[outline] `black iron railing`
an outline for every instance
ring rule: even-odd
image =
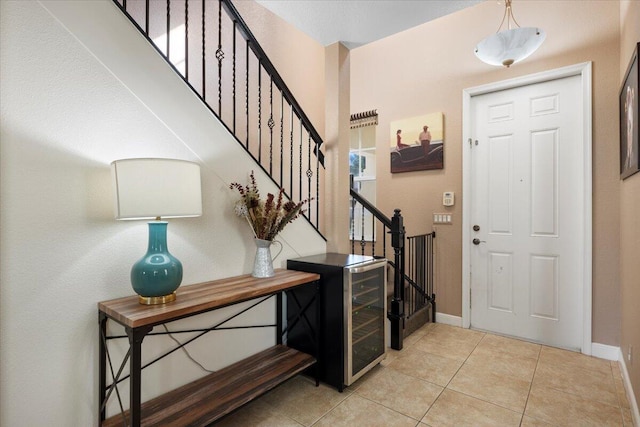
[[[426,234],[407,237],[408,248],[408,262],[405,281],[410,285],[406,288],[404,301],[407,307],[407,319],[430,303],[432,304],[432,321],[435,322],[435,295],[433,291],[434,287],[434,244],[435,232]]]
[[[350,210],[351,252],[382,258],[387,258],[394,271],[394,292],[388,317],[391,321],[391,347],[398,350],[402,349],[403,332],[405,321],[422,309],[431,304],[432,321],[435,321],[435,296],[433,292],[434,278],[434,266],[433,261],[435,232],[418,236],[406,237],[401,211],[396,209],[392,218],[386,216],[361,195],[352,188],[350,189],[351,201]],[[386,256],[393,251],[393,260]],[[408,249],[408,259],[404,257]],[[387,240],[387,233],[392,237]]]
[[[284,189],[289,199],[313,199],[305,213],[307,220],[320,233],[322,187],[324,180],[324,155],[321,149],[322,139],[230,0],[113,0],[124,13],[203,102],[278,186]]]

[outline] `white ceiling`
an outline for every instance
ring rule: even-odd
[[[279,16],[323,45],[327,46],[339,41],[351,49],[405,30],[478,3],[484,0],[255,0],[260,4]]]

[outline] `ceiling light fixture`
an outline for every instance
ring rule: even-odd
[[[496,33],[489,36],[476,45],[475,52],[476,56],[482,61],[490,65],[510,67],[511,65],[524,59],[530,55],[538,49],[545,39],[546,35],[542,29],[533,27],[527,27],[521,28],[515,19],[512,12],[511,0],[505,0],[505,12],[501,23]],[[501,30],[506,18],[507,24],[507,29],[501,32]],[[511,23],[512,19],[517,28],[511,29]]]

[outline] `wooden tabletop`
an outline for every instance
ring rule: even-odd
[[[165,304],[153,305],[143,305],[139,303],[137,295],[97,303],[99,310],[122,325],[134,328],[145,326],[151,326],[244,301],[272,294],[320,279],[318,274],[308,273],[283,269],[277,269],[273,278],[255,278],[250,275],[244,275],[179,287],[176,300]]]

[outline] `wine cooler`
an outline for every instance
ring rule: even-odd
[[[320,379],[342,391],[344,387],[350,385],[382,360],[385,356],[386,304],[386,260],[366,256],[346,254],[327,253],[319,255],[288,260],[286,268],[321,274],[320,290],[321,306],[320,312],[314,319],[320,323],[316,329],[319,333],[319,359]],[[288,337],[288,345],[303,350],[311,344],[304,342],[304,334],[292,331]],[[296,306],[304,299],[304,294],[287,300],[288,308],[295,310]]]

